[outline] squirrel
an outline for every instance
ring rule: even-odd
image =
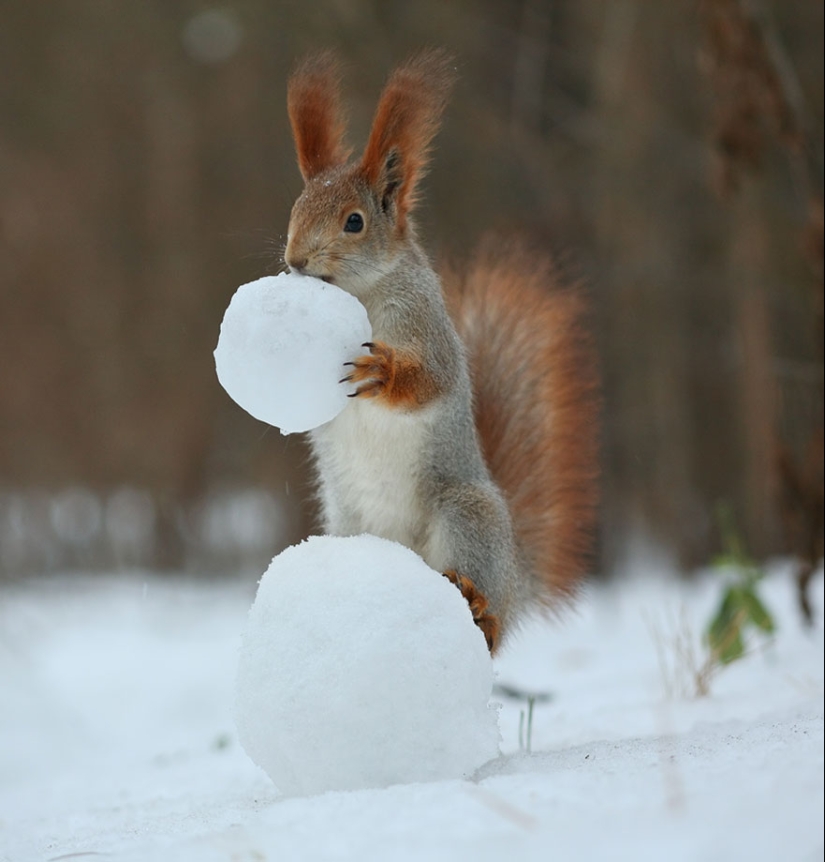
[[[350,408],[310,433],[325,532],[335,535],[375,534],[409,547],[461,589],[493,655],[506,635],[531,608],[557,609],[575,595],[588,561],[597,505],[597,436],[598,388],[592,344],[582,321],[584,310],[579,291],[562,287],[551,259],[532,253],[524,243],[487,239],[467,267],[445,271],[441,280],[419,244],[411,215],[454,76],[449,56],[441,49],[426,49],[393,70],[381,94],[364,154],[354,162],[345,143],[338,62],[329,52],[310,56],[297,67],[288,82],[288,112],[304,187],[291,212],[284,258],[288,270],[322,279],[356,296],[367,309],[375,340],[343,372],[341,383],[355,384]]]

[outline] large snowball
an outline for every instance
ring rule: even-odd
[[[406,547],[370,535],[346,538],[321,536],[289,548],[276,557],[261,580],[242,640],[236,690],[236,719],[241,743],[253,761],[262,767],[284,794],[297,795],[464,777],[498,754],[499,733],[496,707],[488,706],[493,678],[492,664],[483,635],[474,624],[467,603],[453,585]]]
[[[230,396],[254,417],[277,427],[285,434],[310,430],[334,418],[347,405],[347,394],[353,390],[337,382],[345,375],[344,364],[365,352],[361,345],[371,339],[371,329],[365,308],[356,298],[337,287],[314,278],[292,274],[282,274],[263,278],[241,286],[234,295],[225,313],[214,355],[219,380]]]

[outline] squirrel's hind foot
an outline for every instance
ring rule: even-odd
[[[471,579],[452,570],[447,570],[443,574],[446,578],[456,585],[468,603],[475,623],[481,630],[485,637],[490,652],[494,653],[497,648],[500,636],[501,627],[498,617],[488,611],[488,600],[476,586]]]

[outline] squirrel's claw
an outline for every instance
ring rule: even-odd
[[[489,651],[494,653],[498,645],[501,627],[498,617],[488,612],[488,600],[477,588],[471,579],[458,573],[454,570],[447,570],[443,574],[449,581],[457,586],[469,605],[475,623],[481,630],[485,637]]]
[[[353,367],[353,371],[338,382],[343,383],[360,383],[355,392],[349,394],[348,397],[375,397],[381,394],[390,385],[394,375],[394,366],[395,358],[393,349],[381,343],[367,342],[361,346],[370,350],[370,354],[362,356],[351,362],[344,363],[344,365]]]
[[[362,385],[354,392],[347,395],[351,398],[362,396],[369,397],[375,397],[381,393],[385,385],[383,381],[377,380],[373,380]]]

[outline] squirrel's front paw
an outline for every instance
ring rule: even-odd
[[[345,383],[350,382],[360,384],[355,391],[348,397],[375,397],[385,393],[392,388],[395,376],[395,350],[382,342],[369,342],[361,345],[369,349],[370,353],[344,365],[353,367],[353,371],[338,382]]]
[[[459,574],[454,570],[448,570],[442,574],[458,587],[460,591],[469,604],[475,624],[480,628],[485,637],[490,652],[494,653],[498,645],[500,633],[500,623],[498,617],[488,612],[488,600],[478,589],[470,578]]]

